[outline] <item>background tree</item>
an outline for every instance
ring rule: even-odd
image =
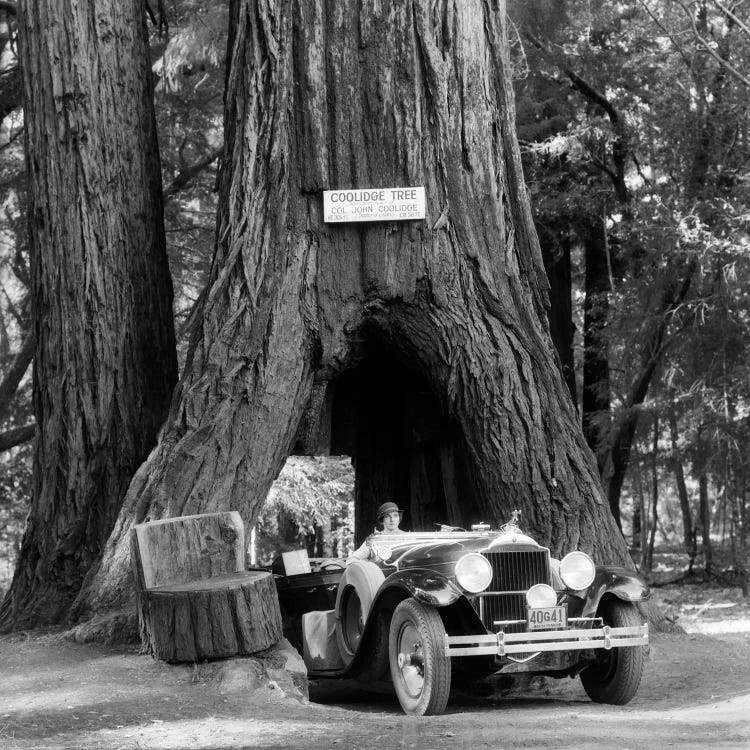
[[[192,0],[181,0],[171,5],[169,18],[154,16],[150,37],[156,84],[155,95],[164,187],[166,243],[175,291],[174,310],[178,331],[178,357],[184,361],[191,311],[207,277],[215,222],[216,154],[223,135],[221,117],[227,23],[226,3],[205,8]],[[16,97],[8,97],[2,88],[3,108],[0,126],[0,312],[2,349],[0,358],[0,460],[0,511],[4,530],[0,547],[0,599],[9,582],[22,537],[24,520],[28,512],[31,481],[31,439],[34,433],[30,363],[34,349],[30,312],[30,278],[28,256],[22,98],[20,85]],[[15,4],[0,5],[0,87],[8,80],[20,79]]]
[[[175,320],[177,331],[179,361],[184,362],[192,317],[199,296],[206,285],[211,259],[216,219],[216,168],[223,144],[222,115],[228,21],[228,2],[206,4],[192,0],[182,0],[170,6],[168,33],[151,33],[153,70],[156,77],[155,100],[164,189],[167,248],[175,291]]]
[[[38,2],[21,5],[19,19],[29,200],[32,296],[35,341],[34,408],[38,429],[35,447],[32,504],[13,582],[0,611],[0,619],[6,628],[59,622],[100,554],[133,473],[154,444],[176,377],[171,285],[165,254],[158,151],[153,111],[143,2],[78,3]]]
[[[742,305],[737,275],[744,276],[747,260],[742,247],[746,217],[747,91],[748,48],[747,3],[706,1],[673,3],[637,1],[616,4],[568,3],[527,3],[513,5],[528,74],[519,83],[519,132],[524,143],[536,219],[546,257],[571,258],[572,266],[546,264],[549,274],[573,279],[572,295],[584,297],[583,313],[572,318],[581,334],[583,422],[595,450],[614,514],[618,516],[632,450],[650,452],[652,416],[672,400],[677,410],[674,430],[692,429],[679,423],[698,381],[711,371],[715,343],[732,341],[733,354],[743,359],[747,350],[746,313],[714,304],[719,278],[728,284],[733,305]],[[591,227],[600,227],[597,253],[592,253]],[[564,318],[567,309],[553,307],[552,318]],[[602,365],[587,370],[585,362]],[[573,327],[564,321],[557,328]]]

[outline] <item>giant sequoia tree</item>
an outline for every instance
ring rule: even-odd
[[[161,184],[152,99],[143,2],[36,0],[20,4],[19,25],[23,77],[35,337],[34,406],[37,423],[32,504],[13,582],[0,610],[3,626],[18,627],[60,622],[109,536],[132,476],[156,441],[157,432],[166,415],[177,372],[171,307],[172,297],[162,221]]]
[[[190,354],[161,441],[134,479],[96,579],[79,602],[79,614],[120,603],[127,589],[127,530],[133,521],[228,508],[240,509],[246,522],[253,520],[289,452],[344,451],[354,456],[359,533],[367,533],[377,503],[390,496],[407,506],[410,526],[423,529],[437,520],[466,524],[480,520],[502,523],[518,507],[524,522],[556,551],[576,543],[608,560],[624,561],[627,553],[602,494],[594,460],[586,445],[552,350],[546,316],[547,285],[524,184],[514,127],[504,3],[487,0],[420,0],[346,3],[234,0],[231,9],[225,118],[226,133],[215,256]],[[428,220],[335,225],[322,222],[323,189],[397,186],[424,185]]]

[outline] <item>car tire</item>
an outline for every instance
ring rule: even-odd
[[[630,646],[628,647],[596,650],[596,661],[581,672],[580,676],[585,691],[594,702],[617,705],[624,705],[630,702],[637,692],[641,681],[645,662],[645,646]],[[643,623],[635,606],[610,596],[605,598],[600,605],[598,615],[602,617],[604,624],[613,627],[637,627]]]
[[[372,562],[356,560],[348,564],[339,584],[336,601],[336,638],[342,662],[346,668],[351,664],[357,653],[367,619],[376,594],[385,578],[379,567]]]
[[[445,626],[436,610],[410,598],[401,602],[394,611],[390,626],[389,639],[389,657],[392,680],[396,694],[405,713],[416,716],[441,714],[445,709],[449,696],[451,680],[451,660],[445,653]]]

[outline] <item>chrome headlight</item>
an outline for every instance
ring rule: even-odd
[[[492,579],[492,566],[486,558],[477,553],[469,553],[460,558],[457,562],[455,568],[455,574],[458,584],[466,591],[472,593],[478,593],[486,589],[489,585]]]
[[[588,588],[594,580],[595,574],[595,567],[593,562],[587,554],[579,551],[569,553],[560,561],[559,574],[565,586],[573,590],[580,590]]]
[[[557,603],[557,594],[553,588],[546,584],[536,584],[529,589],[526,593],[526,600],[528,605],[533,608],[546,608],[555,606]]]

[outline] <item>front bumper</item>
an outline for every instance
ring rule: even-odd
[[[523,653],[596,649],[607,649],[644,645],[648,645],[648,623],[640,626],[628,627],[612,627],[606,626],[590,629],[570,629],[555,631],[537,631],[517,633],[507,633],[503,631],[493,634],[445,636],[445,655],[450,657],[461,656],[493,655],[500,656]]]

